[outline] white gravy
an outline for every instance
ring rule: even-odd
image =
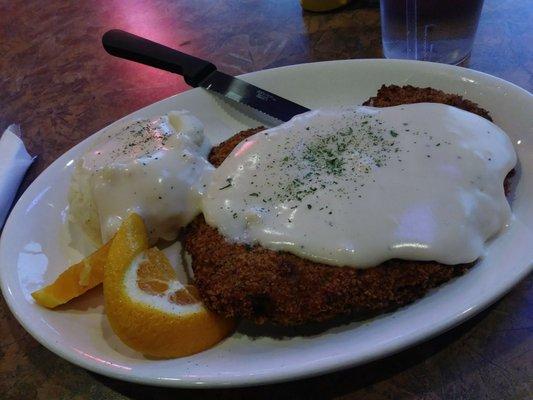
[[[236,147],[222,165],[213,172],[202,200],[202,209],[207,222],[218,229],[230,242],[257,244],[269,249],[286,251],[325,264],[363,268],[374,266],[390,259],[431,260],[446,264],[470,263],[483,255],[485,242],[508,224],[511,212],[503,190],[503,180],[516,163],[516,155],[508,136],[494,124],[474,114],[447,105],[423,103],[386,108],[352,107],[316,110],[297,116],[288,122],[250,137]],[[143,177],[143,168],[138,167],[129,182],[145,179],[149,182],[162,175]],[[180,165],[172,163],[164,169],[183,176],[191,173],[191,168],[180,170]],[[186,180],[190,185],[198,177],[193,174]],[[153,211],[154,218],[164,206]]]
[[[173,112],[161,117],[136,121],[108,136],[83,157],[82,166],[84,173],[89,174],[93,199],[98,212],[103,243],[109,240],[119,228],[123,219],[133,212],[143,216],[152,244],[159,239],[174,240],[180,227],[187,225],[201,210],[201,198],[208,177],[213,168],[206,159],[210,146],[203,133],[203,127],[199,120],[187,112]]]

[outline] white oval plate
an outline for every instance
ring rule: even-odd
[[[311,108],[335,105],[360,103],[374,94],[382,84],[408,84],[431,87],[462,95],[490,111],[496,123],[508,133],[516,147],[520,162],[517,187],[512,205],[516,219],[508,230],[490,243],[486,257],[465,275],[433,291],[422,299],[395,312],[364,322],[353,322],[313,336],[288,338],[282,340],[265,337],[254,340],[245,335],[237,333],[212,349],[190,357],[170,360],[149,360],[126,348],[112,333],[104,315],[100,293],[95,292],[58,311],[50,311],[36,305],[29,294],[55,277],[70,264],[59,242],[73,160],[80,156],[97,137],[121,122],[116,122],[79,144],[62,156],[37,178],[19,200],[6,224],[0,243],[0,274],[3,293],[12,312],[28,332],[47,348],[73,363],[95,372],[122,380],[177,387],[200,387],[241,386],[288,380],[324,373],[366,362],[392,353],[451,328],[482,310],[505,293],[531,270],[533,255],[533,135],[533,95],[503,80],[471,70],[439,64],[390,60],[349,60],[299,65],[262,71],[241,76],[246,80]],[[215,143],[243,129],[259,125],[199,88],[194,89],[153,104],[126,117],[133,118],[160,115],[174,109],[189,109],[204,122],[207,133]]]

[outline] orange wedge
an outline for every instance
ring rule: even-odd
[[[194,288],[181,284],[165,255],[156,248],[148,249],[148,241],[146,229],[142,220],[138,215],[133,214],[126,219],[117,233],[110,248],[104,275],[104,289],[105,309],[112,329],[123,342],[132,348],[148,356],[160,358],[170,358],[190,355],[208,349],[226,337],[234,329],[234,321],[222,318],[206,309],[200,301]]]
[[[79,296],[99,284],[103,281],[105,263],[106,263],[111,241],[110,241],[80,262],[71,266],[67,270],[60,274],[56,280],[51,284],[43,288],[32,293],[32,296],[39,305],[49,308],[54,308],[69,301],[74,298]]]

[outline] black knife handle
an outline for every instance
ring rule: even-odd
[[[169,71],[183,76],[189,85],[195,87],[208,75],[216,69],[215,65],[199,58],[189,55],[146,39],[118,29],[114,29],[106,32],[102,38],[102,43],[106,51],[111,55]]]

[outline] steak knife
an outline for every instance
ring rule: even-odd
[[[186,83],[193,87],[201,87],[209,91],[215,92],[239,103],[244,104],[279,120],[284,121],[290,120],[294,116],[309,111],[309,109],[230,75],[218,71],[215,65],[209,62],[121,30],[110,30],[103,35],[102,42],[106,51],[112,55],[182,75]]]

